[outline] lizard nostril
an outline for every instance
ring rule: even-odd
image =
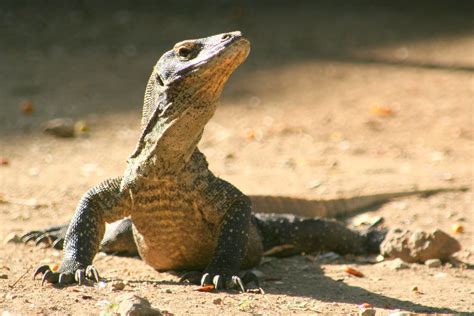
[[[231,34],[226,34],[222,35],[221,39],[223,40],[227,40],[227,39],[231,38]]]

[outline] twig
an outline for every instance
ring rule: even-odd
[[[26,275],[30,272],[31,268],[28,268],[30,269],[26,269],[28,270],[20,276],[12,285],[9,285],[10,289],[13,289],[20,280]]]

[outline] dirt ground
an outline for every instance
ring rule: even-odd
[[[0,164],[0,192],[2,199],[20,203],[0,203],[0,309],[5,314],[107,314],[122,293],[133,293],[147,298],[154,307],[176,314],[329,314],[358,313],[360,303],[370,303],[381,316],[397,310],[410,312],[474,314],[474,270],[467,268],[474,263],[473,169],[474,151],[474,47],[472,6],[468,1],[445,2],[428,1],[388,3],[328,1],[286,3],[220,2],[208,7],[182,1],[178,4],[118,1],[113,7],[96,5],[90,1],[48,3],[49,7],[36,7],[25,2],[5,1],[0,6],[0,156],[9,163]],[[427,198],[413,197],[393,201],[365,215],[383,217],[385,226],[430,230],[439,227],[458,239],[464,248],[454,256],[468,265],[454,266],[449,263],[435,269],[416,263],[403,270],[391,270],[389,262],[367,263],[359,258],[325,259],[317,254],[281,259],[266,258],[258,268],[266,294],[204,293],[193,291],[197,286],[181,284],[172,273],[158,273],[138,259],[98,255],[94,263],[106,281],[97,286],[57,288],[32,280],[32,270],[41,263],[60,263],[61,253],[51,249],[4,242],[9,235],[69,221],[80,196],[91,186],[108,177],[120,175],[138,137],[141,100],[149,71],[158,57],[178,41],[238,29],[243,31],[252,43],[251,56],[229,81],[216,114],[207,127],[199,148],[207,155],[212,170],[248,194],[286,195],[309,198],[393,191],[415,187],[420,188],[470,186],[469,191],[438,194]],[[89,134],[63,140],[43,133],[41,123],[60,116],[88,122]],[[348,264],[366,275],[360,279],[343,272]],[[30,99],[34,110],[29,114],[21,111],[21,103]],[[110,285],[118,280],[125,282],[125,289],[113,292]],[[455,234],[452,228],[455,224],[463,226],[465,232]],[[46,207],[25,206],[30,198]]]

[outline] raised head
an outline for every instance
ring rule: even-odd
[[[250,43],[242,35],[240,31],[225,33],[199,39],[186,40],[176,43],[173,48],[163,54],[154,67],[146,88],[143,108],[142,127],[144,129],[154,111],[159,117],[171,119],[171,113],[181,113],[194,104],[210,103],[215,104],[221,93],[225,83],[231,74],[246,58],[250,49]],[[216,109],[208,108],[212,113]],[[168,107],[168,102],[173,104]]]
[[[231,74],[246,58],[250,49],[250,42],[244,38],[240,32],[236,31],[203,38],[183,41],[175,44],[173,48],[162,55],[154,67],[145,92],[142,121],[142,133],[135,150],[128,160],[128,169],[129,177],[134,177],[129,173],[144,174],[138,169],[144,169],[148,165],[153,165],[154,171],[163,168],[177,168],[187,161],[196,148],[202,134],[204,127],[215,111],[219,97],[227,80]]]

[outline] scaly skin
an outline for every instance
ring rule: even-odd
[[[143,111],[142,132],[135,151],[128,160],[128,165],[123,178],[107,181],[91,190],[83,197],[69,226],[64,241],[64,255],[60,269],[56,273],[42,266],[35,273],[43,273],[43,282],[62,283],[83,282],[85,278],[98,279],[98,275],[91,264],[104,235],[105,225],[129,215],[133,224],[133,231],[139,254],[150,265],[158,270],[175,269],[205,269],[202,278],[202,284],[212,283],[218,288],[229,286],[242,286],[237,276],[241,266],[250,266],[258,263],[262,252],[262,245],[255,226],[251,226],[251,211],[249,199],[232,185],[214,176],[209,170],[206,160],[196,147],[205,126],[214,113],[224,85],[230,75],[248,56],[250,44],[238,31],[213,36],[206,38],[181,42],[162,56],[155,66],[146,89]],[[250,235],[257,242],[248,243]]]
[[[378,251],[378,247],[384,236],[383,231],[360,234],[348,229],[336,221],[313,218],[306,219],[285,215],[251,215],[251,199],[229,183],[213,175],[204,156],[197,147],[205,126],[214,113],[224,85],[230,74],[246,59],[251,45],[238,31],[178,43],[161,57],[155,66],[146,87],[140,137],[122,177],[107,180],[89,190],[81,200],[63,238],[67,226],[26,233],[24,240],[36,239],[37,243],[49,238],[56,239],[55,247],[64,247],[63,259],[59,271],[53,272],[46,266],[39,267],[34,276],[43,272],[43,282],[65,284],[77,282],[81,284],[86,278],[98,281],[99,275],[91,263],[100,247],[104,250],[133,253],[137,251],[144,261],[157,270],[174,270],[197,271],[186,274],[184,278],[204,285],[213,284],[217,289],[237,287],[244,290],[244,281],[255,280],[255,276],[248,274],[241,280],[238,275],[240,269],[257,265],[264,251],[283,244],[293,244],[292,253],[326,250],[358,254]],[[359,204],[354,200],[342,200],[334,202],[317,202],[310,207],[308,201],[284,198],[269,200],[263,197],[253,197],[257,207],[260,211],[261,201],[280,206],[282,201],[288,205],[303,205],[303,215],[339,215],[401,195],[389,194],[366,200]],[[105,224],[121,220],[114,231],[107,233],[104,241]],[[111,239],[123,240],[117,247]],[[129,236],[133,230],[134,244]]]

